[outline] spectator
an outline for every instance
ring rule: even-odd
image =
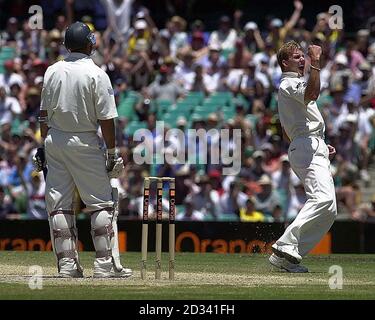
[[[211,77],[206,74],[204,74],[202,66],[198,64],[194,66],[194,79],[189,91],[197,92],[201,92],[206,96],[208,96],[210,92],[209,89],[211,89],[210,87]]]
[[[229,55],[228,60],[229,66],[234,69],[243,69],[247,67],[252,58],[252,55],[249,50],[245,47],[244,42],[241,38],[236,39],[235,47],[235,51]]]
[[[6,219],[9,214],[12,214],[17,212],[13,204],[12,198],[6,193],[6,191],[3,186],[0,186],[0,220],[2,219]]]
[[[229,17],[227,16],[222,16],[219,21],[219,27],[217,31],[212,32],[212,33],[209,40],[209,45],[215,45],[219,46],[223,49],[231,49],[235,46],[235,42],[237,37],[237,32],[232,28],[231,27],[231,21]]]
[[[145,121],[150,113],[152,112],[151,107],[152,109],[151,100],[145,97],[144,99],[140,99],[139,103],[136,104],[135,109],[136,115],[137,115],[139,120],[141,121]]]
[[[292,176],[293,176],[288,157],[288,155],[284,154],[280,158],[281,167],[275,171],[271,174],[273,187],[279,196],[283,210],[284,215],[287,213],[291,195]]]
[[[345,206],[353,220],[361,220],[362,216],[360,211],[358,207],[359,205],[358,196],[360,196],[360,192],[359,187],[355,182],[355,180],[351,174],[347,173],[342,179],[342,186],[336,189],[336,195],[338,203],[340,203]]]
[[[206,55],[208,51],[208,47],[205,44],[204,38],[204,34],[201,32],[197,31],[193,33],[191,37],[191,41],[190,46],[193,52],[194,56],[196,60],[200,59],[201,57]]]
[[[256,75],[256,66],[254,62],[250,61],[247,66],[243,75],[241,83],[241,92],[246,98],[250,104],[250,113],[256,113],[259,111],[254,108],[254,111],[252,106],[256,105],[256,101],[262,97],[264,93],[264,89],[262,83],[259,79],[258,75]]]
[[[182,87],[173,82],[170,75],[169,76],[169,71],[168,66],[164,64],[160,67],[159,74],[154,81],[150,85],[148,88],[148,93],[152,99],[161,100],[167,100],[171,102],[175,104],[178,99],[183,97],[185,91]]]
[[[170,29],[169,29],[171,37],[170,40],[170,50],[171,56],[175,57],[177,54],[178,50],[186,46],[188,42],[187,41],[187,35],[185,31],[186,27],[186,22],[183,18],[178,16],[175,16],[171,18],[171,20]]]
[[[187,48],[179,52],[181,62],[176,68],[176,70],[174,76],[174,80],[176,80],[179,84],[183,86],[185,90],[190,90],[191,87],[193,83],[195,75],[194,68],[194,56],[191,50]]]
[[[44,200],[45,194],[45,183],[43,178],[41,177],[42,173],[31,172],[31,178],[30,183],[28,186],[28,196],[29,198],[27,211],[28,219],[48,219],[45,202]]]
[[[240,220],[243,222],[264,222],[265,218],[262,212],[258,211],[255,210],[255,204],[256,200],[251,198],[250,198],[246,200],[246,205],[245,207],[240,209]]]
[[[17,84],[22,88],[24,84],[24,80],[23,80],[22,76],[14,72],[14,65],[15,65],[13,60],[6,60],[4,64],[5,73],[4,74],[0,74],[0,87],[4,87],[5,89],[8,93],[10,92],[10,88],[13,84]]]
[[[263,212],[267,216],[271,218],[280,210],[280,200],[278,196],[275,192],[273,188],[271,179],[267,174],[263,174],[257,183],[261,186],[261,192],[255,195],[255,206],[256,210]]]
[[[374,194],[371,198],[371,200],[369,203],[365,203],[360,206],[360,215],[359,217],[361,221],[374,222],[375,220],[375,196]]]
[[[107,23],[108,27],[105,33],[108,35],[107,38],[108,40],[111,34],[118,42],[125,42],[127,39],[129,31],[131,24],[131,10],[132,4],[135,0],[101,0],[106,11],[107,15]]]
[[[182,211],[177,214],[176,219],[178,221],[203,221],[204,219],[204,217],[202,213],[194,209],[194,204],[192,200],[186,199],[185,199],[184,203],[184,207]]]
[[[294,220],[297,215],[302,208],[306,201],[307,200],[303,185],[299,179],[295,175],[292,180],[293,188],[291,194],[290,200],[286,211],[286,221],[290,222],[290,221]]]
[[[210,34],[208,33],[210,32],[205,31],[205,26],[202,20],[197,19],[196,21],[195,19],[191,25],[191,33],[189,37],[189,41],[191,44],[192,40],[192,35],[196,32],[203,33],[204,41],[204,45],[207,46]]]
[[[195,186],[187,197],[191,197],[192,202],[195,210],[202,213],[204,217],[203,220],[213,220],[217,219],[221,215],[219,202],[220,198],[218,192],[214,190],[209,182],[209,177],[205,175],[201,176],[198,176],[195,181]]]
[[[197,63],[203,66],[204,69],[210,74],[211,74],[216,70],[223,64],[225,63],[225,59],[221,54],[222,49],[221,49],[220,45],[214,43],[210,45],[209,46],[207,55],[203,55],[200,59],[198,59]]]
[[[127,51],[128,55],[129,55],[133,54],[136,49],[137,43],[139,47],[141,42],[143,46],[144,44],[144,49],[147,50],[150,48],[152,34],[150,32],[148,25],[146,21],[142,19],[138,20],[136,20],[134,24],[134,32],[130,37],[128,41]]]
[[[18,25],[19,23],[16,17],[10,17],[7,22],[6,27],[6,28],[2,33],[1,31],[1,36],[0,38],[2,42],[1,45],[4,46],[9,46],[14,47],[16,46],[16,42],[20,34],[18,29]]]
[[[244,26],[244,35],[243,40],[246,47],[253,55],[256,53],[263,51],[265,48],[265,44],[259,31],[258,26],[255,22],[251,21]]]
[[[18,102],[14,98],[8,97],[7,97],[5,89],[5,87],[0,87],[0,124],[2,125],[7,124],[11,124],[13,119],[12,107],[14,104],[14,100],[17,104]]]
[[[229,190],[223,194],[220,201],[221,207],[221,211],[223,215],[235,215],[239,217],[240,212],[240,208],[244,207],[246,202],[247,198],[246,194],[241,191],[240,186],[237,182],[233,181],[230,185]]]
[[[26,107],[25,114],[27,118],[32,117],[33,117],[37,118],[39,113],[40,101],[40,92],[36,87],[32,87],[30,88],[29,88],[26,94]]]
[[[295,25],[299,19],[303,8],[302,2],[298,0],[294,0],[294,11],[292,15],[284,26],[283,23],[280,19],[276,18],[272,19],[269,25],[270,31],[268,37],[276,51],[280,48],[281,45],[285,40],[289,33]]]
[[[134,53],[128,57],[128,61],[131,65],[129,66],[131,77],[130,83],[133,90],[140,91],[148,86],[151,80],[153,72],[153,66],[149,54],[148,49],[148,45],[145,39],[138,39],[136,45],[134,49]]]

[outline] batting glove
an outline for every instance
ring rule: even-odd
[[[115,149],[109,149],[111,150],[107,150],[106,171],[107,169],[108,176],[110,179],[119,177],[124,168],[123,160],[117,153]]]
[[[40,147],[36,149],[38,150],[37,151],[33,157],[32,160],[35,170],[38,172],[42,171],[46,166],[46,162],[45,153],[44,147]]]

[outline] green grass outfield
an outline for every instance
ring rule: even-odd
[[[147,280],[140,280],[140,253],[122,253],[122,263],[134,270],[134,276],[128,279],[92,279],[92,268],[94,253],[90,252],[80,253],[81,261],[85,271],[85,279],[56,279],[55,257],[51,252],[30,252],[0,251],[0,299],[148,299],[153,300],[168,299],[225,299],[232,300],[273,299],[375,299],[375,255],[338,255],[308,256],[303,262],[311,272],[307,274],[291,274],[279,271],[268,265],[267,255],[253,254],[249,255],[239,254],[230,254],[226,255],[210,253],[203,254],[181,253],[176,254],[176,268],[175,281],[168,281],[167,263],[168,255],[163,253],[163,269],[162,280],[155,281],[154,276],[153,254],[149,253]],[[30,290],[29,285],[30,277],[28,268],[34,264],[43,267],[43,290]],[[328,269],[333,265],[340,265],[343,271],[343,288],[334,290],[329,288],[329,280],[332,275]]]

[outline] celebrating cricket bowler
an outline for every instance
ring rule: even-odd
[[[66,60],[57,62],[48,68],[45,74],[42,95],[40,116],[41,130],[44,146],[38,149],[34,161],[38,171],[45,170],[46,164],[48,169],[46,181],[46,202],[50,228],[51,240],[57,259],[59,276],[70,278],[83,277],[83,271],[78,258],[77,243],[77,231],[72,203],[75,186],[91,215],[91,233],[96,253],[94,264],[94,277],[100,278],[117,277],[129,277],[133,270],[122,267],[119,257],[117,233],[117,214],[110,179],[118,177],[124,167],[122,158],[117,155],[115,144],[115,126],[114,119],[117,115],[113,89],[108,75],[94,63],[90,57],[96,42],[95,37],[87,25],[81,22],[76,22],[67,28],[64,43],[70,54]],[[99,139],[97,132],[99,125],[107,148],[106,153],[100,149]]]
[[[294,221],[289,226],[283,234],[272,247],[273,253],[269,259],[270,263],[278,268],[291,272],[298,273],[308,272],[308,269],[300,264],[302,258],[308,254],[328,231],[334,222],[337,212],[334,183],[329,169],[330,163],[329,157],[336,152],[334,147],[325,144],[324,138],[325,128],[324,121],[318,109],[316,102],[320,92],[320,58],[322,51],[321,47],[314,45],[309,46],[307,53],[311,61],[309,78],[306,83],[304,79],[305,61],[304,53],[299,44],[294,41],[290,41],[281,46],[277,54],[278,62],[283,72],[278,93],[278,110],[282,127],[290,142],[288,153],[290,163],[293,170],[302,182],[306,193],[307,200]]]

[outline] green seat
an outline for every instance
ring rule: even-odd
[[[119,117],[124,117],[130,120],[134,120],[135,116],[134,104],[133,103],[129,103],[125,101],[119,105],[117,110],[118,112]]]
[[[192,124],[194,121],[206,120],[208,116],[208,114],[204,113],[201,114],[199,113],[194,112],[191,116],[189,120],[191,121],[191,125],[190,124],[190,128]]]
[[[28,198],[26,194],[24,193],[20,193],[15,199],[14,204],[17,211],[18,212],[26,212],[27,210]]]
[[[252,125],[252,126],[254,129],[256,125],[258,120],[258,116],[257,116],[253,114],[248,114],[247,116],[246,114],[246,119],[249,120]]]
[[[178,109],[182,109],[190,111],[194,109],[198,104],[194,102],[187,101],[183,100],[185,101],[181,101],[177,103],[176,102],[176,106]]]
[[[216,108],[216,110],[220,108],[225,106],[225,104],[219,101],[206,100],[202,105],[202,106],[207,107]]]
[[[222,110],[223,115],[223,119],[226,121],[233,118],[234,116],[235,118],[236,112],[234,110],[228,109],[223,110],[225,109]]]
[[[13,55],[14,55],[16,51],[15,48],[6,46],[5,46],[1,48],[0,53],[1,54],[7,53]]]
[[[0,50],[0,72],[2,75],[5,71],[4,66],[4,62],[7,60],[13,59],[15,56],[16,51],[15,50],[13,47],[2,47]]]
[[[316,102],[319,109],[320,110],[321,110],[328,105],[330,105],[332,103],[333,99],[330,95],[326,94],[321,94]]]
[[[128,103],[132,103],[134,104],[138,102],[140,98],[140,95],[138,93],[131,91],[125,91],[120,97],[120,103],[126,102]]]
[[[216,111],[211,111],[204,109],[199,109],[194,111],[194,115],[196,115],[200,117],[204,120],[206,120],[211,113],[216,113]]]
[[[234,49],[230,48],[231,49],[223,49],[221,52],[221,56],[225,58],[227,60],[230,54],[234,52]]]
[[[174,107],[175,108],[171,108],[169,112],[170,113],[176,114],[177,117],[182,116],[184,116],[186,118],[190,117],[191,113],[191,111],[190,109]]]
[[[201,113],[207,113],[207,115],[211,113],[213,113],[218,112],[219,108],[217,105],[211,104],[210,105],[198,106],[194,109],[194,112]]]
[[[213,98],[219,98],[219,97],[223,99],[232,99],[233,97],[233,96],[232,92],[228,91],[222,91],[220,92],[216,92],[212,93],[210,97]]]
[[[249,102],[242,94],[238,94],[236,98],[234,99],[232,99],[232,104],[235,105],[237,101],[241,103],[247,108],[249,107]]]
[[[126,135],[128,135],[133,136],[136,130],[137,131],[139,129],[143,129],[147,128],[147,124],[145,122],[137,121],[130,121],[126,127],[125,127],[124,131]]]
[[[15,53],[16,53],[15,49],[11,47],[2,47],[0,50],[0,59],[3,61],[11,59],[15,57]]]
[[[277,110],[277,96],[276,94],[272,94],[272,96],[270,102],[269,107],[271,111],[276,112]]]
[[[234,214],[221,214],[218,218],[219,221],[238,221],[240,220],[238,216]]]
[[[173,102],[169,100],[161,99],[159,99],[155,101],[155,103],[158,109],[159,108],[163,108],[165,110],[172,105],[173,105]]]
[[[161,119],[164,113],[169,112],[174,105],[172,101],[168,100],[156,100],[154,104],[153,105],[153,111],[156,112],[157,118],[157,119]]]
[[[192,122],[191,115],[189,119],[187,119],[186,129],[188,129],[192,128]]]
[[[202,102],[205,100],[198,97],[186,97],[188,98],[184,98],[186,99],[179,101],[183,103],[188,103],[194,106],[202,104]]]
[[[286,191],[287,190],[281,189],[276,189],[275,191],[279,199],[281,208],[282,208],[283,213],[286,213],[288,208],[288,195]]]
[[[136,92],[137,91],[133,91],[129,90],[131,91],[126,91],[125,94],[124,98],[132,98],[137,100],[141,97],[140,93]]]
[[[213,93],[208,99],[208,101],[212,103],[216,103],[223,106],[226,105],[230,105],[232,100],[233,96],[231,92],[216,92],[218,93]]]
[[[171,111],[174,112],[178,110],[178,112],[187,114],[191,113],[191,111],[195,108],[195,104],[183,102],[178,102],[175,107],[176,108],[172,108]]]
[[[2,53],[1,55],[0,53],[0,57],[1,61],[5,62],[7,60],[13,59],[14,57],[14,55],[12,54],[6,53]]]
[[[375,132],[373,131],[372,135],[370,137],[369,141],[368,146],[371,151],[371,153],[374,153],[375,151]]]
[[[171,127],[175,127],[176,125],[177,120],[180,115],[176,113],[165,113],[162,118],[163,121]]]
[[[190,99],[195,99],[199,101],[200,103],[204,100],[205,96],[204,96],[203,92],[189,92],[186,97],[185,99],[187,100]]]

